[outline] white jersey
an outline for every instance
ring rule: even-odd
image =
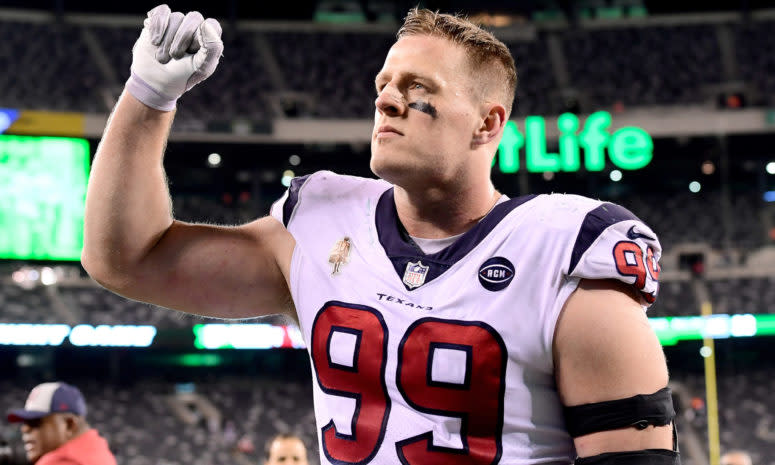
[[[566,429],[554,376],[552,345],[558,314],[581,278],[614,278],[635,286],[648,304],[656,297],[661,249],[654,232],[623,207],[574,195],[543,195],[514,198],[498,204],[480,222],[439,253],[426,254],[410,239],[397,217],[392,186],[384,181],[344,176],[325,171],[293,180],[287,194],[272,207],[272,216],[283,222],[296,241],[290,269],[291,292],[314,369],[314,399],[322,464],[569,464],[576,458],[573,443]]]

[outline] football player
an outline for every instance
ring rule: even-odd
[[[163,5],[151,10],[134,48],[130,78],[108,124],[95,159],[87,195],[83,265],[97,282],[126,297],[198,314],[223,318],[244,318],[285,311],[298,319],[314,368],[314,397],[322,463],[329,464],[628,464],[671,465],[679,463],[665,358],[643,311],[657,296],[661,248],[654,231],[621,206],[572,195],[544,195],[509,198],[495,190],[489,169],[511,111],[517,73],[508,48],[490,33],[459,17],[416,9],[410,11],[375,80],[376,93],[371,165],[379,180],[350,177],[326,171],[295,179],[269,216],[235,228],[186,223],[173,219],[162,158],[178,97],[214,72],[223,48],[220,25],[196,12],[182,14]]]

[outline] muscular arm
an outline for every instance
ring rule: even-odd
[[[556,328],[554,346],[555,371],[561,399],[564,405],[571,406],[626,398],[639,394],[651,394],[668,385],[668,374],[663,351],[642,309],[630,287],[615,281],[602,281],[582,280],[578,288],[568,300]],[[632,451],[646,449],[672,449],[672,426],[659,427],[650,426],[643,430],[627,428],[589,434],[575,438],[575,446],[580,457],[588,457],[607,452]]]
[[[124,91],[109,122],[96,154],[87,191],[82,263],[91,276],[105,287],[127,297],[185,311],[214,317],[239,318],[279,312],[288,307],[290,300],[286,281],[294,240],[281,224],[269,216],[240,227],[222,227],[189,224],[173,220],[162,157],[174,113],[154,110]]]

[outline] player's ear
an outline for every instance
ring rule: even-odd
[[[474,145],[483,145],[487,144],[500,135],[505,125],[507,112],[504,106],[498,103],[491,102],[486,104],[480,124],[474,134],[473,141]]]
[[[80,430],[80,426],[79,419],[77,416],[70,414],[62,414],[61,421],[61,427],[64,429],[66,437],[71,438],[76,436]]]

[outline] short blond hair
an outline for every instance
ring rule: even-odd
[[[465,18],[457,15],[445,14],[415,7],[408,12],[403,24],[397,33],[397,41],[406,36],[425,35],[443,38],[461,46],[465,49],[468,56],[471,69],[481,75],[485,69],[493,88],[498,90],[500,98],[508,113],[511,111],[517,84],[517,73],[514,60],[508,47],[491,33]]]

